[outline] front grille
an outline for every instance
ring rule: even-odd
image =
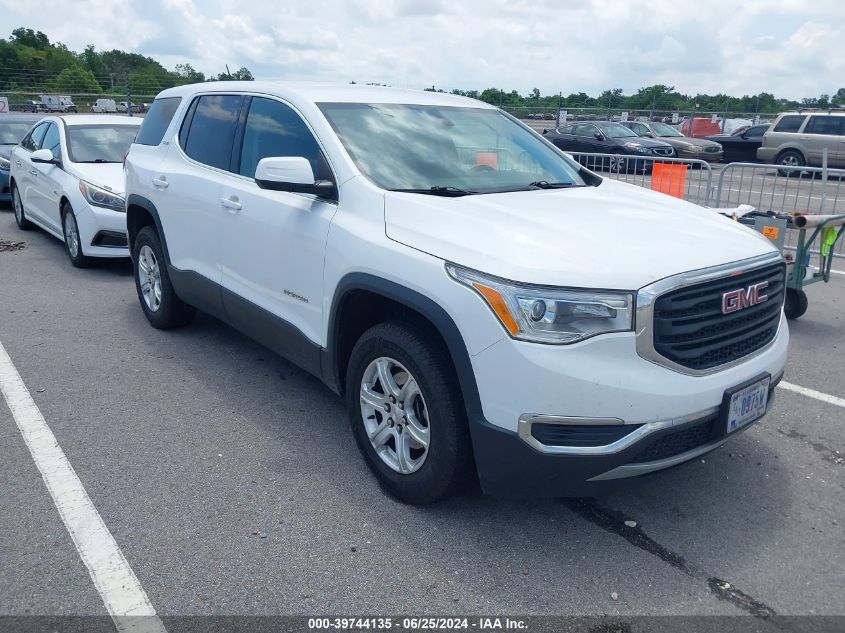
[[[747,356],[764,347],[774,339],[779,324],[785,292],[785,264],[778,263],[744,273],[674,290],[657,298],[654,305],[653,344],[657,353],[675,363],[694,370],[707,370]],[[722,314],[722,295],[726,292],[744,288],[767,280],[767,301],[729,314]]]
[[[665,148],[658,147],[656,148],[652,148],[653,153],[658,155],[665,156],[674,156],[675,153],[673,148],[669,147]]]
[[[548,446],[570,446],[585,447],[604,446],[612,443],[622,438],[637,429],[641,425],[570,425],[541,423],[531,425],[531,435],[542,444]]]
[[[631,459],[632,463],[652,462],[682,454],[716,440],[719,434],[717,429],[719,416],[716,414],[688,427],[662,436],[640,451]]]

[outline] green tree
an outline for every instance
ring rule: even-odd
[[[56,92],[71,93],[101,93],[102,89],[93,74],[88,69],[77,66],[62,70],[49,84],[50,89]]]
[[[187,63],[182,64],[176,64],[174,72],[180,83],[200,83],[206,81],[205,74],[194,69],[191,64]]]
[[[42,50],[50,47],[50,41],[46,34],[40,31],[34,31],[33,29],[20,27],[12,31],[11,41],[16,44]]]

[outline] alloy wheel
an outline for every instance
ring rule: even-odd
[[[424,463],[430,448],[430,432],[428,408],[417,381],[407,368],[393,358],[379,357],[371,362],[363,374],[360,387],[360,404],[365,430],[374,450],[388,467],[401,474],[409,474],[418,470]]]
[[[159,263],[153,250],[147,245],[143,245],[139,252],[138,261],[138,279],[144,301],[148,309],[152,312],[157,312],[161,305],[162,296],[161,273]]]
[[[69,212],[65,214],[64,221],[64,231],[65,241],[69,252],[72,258],[76,259],[80,250],[80,241],[77,224],[73,213]]]
[[[23,212],[22,203],[20,199],[20,195],[16,186],[13,189],[13,204],[15,216],[18,224],[21,224],[23,220]]]

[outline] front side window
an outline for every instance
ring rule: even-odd
[[[231,158],[233,142],[244,97],[240,95],[206,95],[198,98],[192,117],[183,124],[189,126],[183,148],[187,155],[198,162],[224,170],[229,170]]]
[[[138,126],[132,125],[70,125],[67,129],[68,156],[71,162],[80,163],[121,163],[138,131]]]
[[[21,143],[22,147],[30,151],[34,151],[38,149],[50,123],[45,122],[38,125],[25,137]]]
[[[50,150],[55,160],[61,160],[60,135],[58,125],[51,123],[48,128],[43,138],[40,148]]]
[[[842,122],[845,121],[845,116],[811,116],[805,128],[804,133],[822,135],[842,135]]]
[[[181,101],[181,97],[157,98],[150,107],[137,134],[135,142],[139,144],[156,146],[160,144],[167,129]]]
[[[280,102],[268,98],[254,97],[251,102],[245,125],[239,169],[241,175],[254,177],[257,165],[262,158],[271,157],[304,157],[308,159],[317,180],[327,178],[320,148],[312,133],[298,114],[290,107]]]
[[[606,138],[628,138],[637,136],[633,131],[625,126],[618,123],[605,123],[597,125]]]
[[[637,134],[642,136],[643,135],[650,133],[649,128],[643,124],[639,123],[634,123],[630,125],[630,126],[633,131]]]
[[[784,115],[777,124],[774,129],[775,132],[798,132],[806,117],[805,115]]]
[[[651,125],[653,132],[659,137],[679,137],[684,135],[676,129],[666,124],[657,122]]]
[[[392,104],[324,103],[319,106],[350,156],[362,173],[383,189],[434,192],[453,187],[463,193],[488,193],[538,188],[536,183],[572,186],[585,184],[579,174],[577,165],[510,117],[495,109],[428,105]]]
[[[587,137],[594,137],[598,130],[595,126],[588,124],[583,124],[575,126],[574,131],[574,135],[578,136]]]

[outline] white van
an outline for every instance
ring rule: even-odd
[[[100,98],[93,104],[91,110],[96,113],[117,113],[117,108],[115,100],[112,99]]]
[[[70,96],[62,95],[42,95],[41,100],[47,112],[77,112],[77,108]]]

